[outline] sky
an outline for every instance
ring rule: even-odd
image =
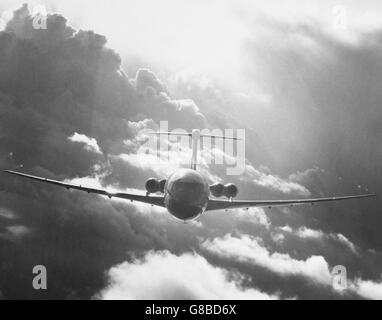
[[[380,3],[376,1],[282,1],[267,1],[266,5],[250,1],[113,1],[45,1],[28,3],[4,0],[0,7],[0,168],[17,170],[49,178],[117,190],[144,192],[144,182],[151,177],[166,178],[172,171],[186,164],[190,154],[189,147],[170,140],[169,161],[159,160],[153,148],[140,153],[145,140],[142,130],[159,128],[160,121],[167,120],[170,129],[246,129],[246,170],[240,175],[228,175],[225,166],[207,163],[211,150],[202,151],[200,168],[210,181],[234,182],[239,188],[239,199],[281,199],[381,192],[382,122],[380,85],[382,81]],[[171,217],[165,210],[38,184],[2,174],[0,182],[0,298],[10,299],[257,299],[382,299],[382,221],[380,198],[304,207],[221,211],[207,213],[194,223],[184,225]],[[35,291],[31,285],[34,265],[45,265],[48,271],[48,291]],[[34,12],[39,4],[48,11],[47,30],[35,30],[32,25]],[[336,266],[346,266],[347,289],[334,288],[332,272]],[[223,158],[229,159],[227,152],[221,151]]]

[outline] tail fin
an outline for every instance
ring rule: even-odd
[[[196,170],[197,157],[198,145],[200,139],[206,137],[217,139],[221,139],[226,140],[226,139],[233,140],[242,140],[242,139],[235,137],[229,137],[221,135],[214,135],[202,134],[199,129],[193,129],[192,132],[167,132],[159,131],[155,132],[151,132],[149,133],[157,135],[180,136],[187,136],[192,138],[192,152],[191,165],[191,169]]]

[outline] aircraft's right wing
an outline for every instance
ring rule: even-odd
[[[106,196],[110,198],[114,197],[119,198],[146,203],[158,206],[165,207],[164,202],[164,196],[150,196],[119,192],[114,193],[103,189],[99,189],[80,185],[76,185],[71,183],[67,183],[55,180],[44,178],[22,173],[10,170],[3,170],[6,172],[15,175],[30,179],[52,184],[59,186],[64,187],[69,190],[70,189],[74,189],[88,192],[89,193],[94,193]]]
[[[212,210],[231,209],[238,208],[261,207],[270,207],[291,206],[305,204],[312,204],[322,202],[326,202],[353,199],[371,197],[377,196],[374,194],[362,194],[360,195],[346,196],[334,197],[318,198],[306,199],[284,200],[224,200],[210,199],[207,206],[206,211]]]

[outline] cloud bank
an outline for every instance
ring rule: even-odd
[[[240,283],[240,279],[233,279],[226,270],[211,265],[202,257],[196,254],[185,254],[178,256],[174,255],[167,251],[162,252],[150,252],[146,254],[144,258],[130,263],[126,262],[110,269],[108,273],[109,281],[109,286],[100,293],[98,298],[105,299],[216,299],[220,300],[231,299],[254,299],[258,300],[271,299],[276,299],[278,295],[268,295],[256,289],[250,288],[243,288]]]

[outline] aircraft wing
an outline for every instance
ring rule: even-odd
[[[69,190],[70,189],[74,189],[88,192],[89,193],[94,193],[106,196],[111,197],[126,199],[132,201],[136,201],[150,204],[158,206],[165,207],[164,202],[164,196],[150,196],[134,194],[119,192],[110,192],[106,190],[102,189],[93,188],[80,185],[53,180],[22,173],[10,170],[4,170],[5,172],[30,179],[52,184],[64,187]]]
[[[345,200],[361,198],[372,197],[377,196],[374,194],[363,194],[359,195],[345,196],[334,197],[318,198],[306,199],[284,200],[247,200],[220,200],[210,199],[207,206],[206,211],[214,210],[231,209],[238,208],[261,207],[268,207],[268,208],[284,206],[291,206],[305,204],[313,204],[321,202],[325,202]]]

